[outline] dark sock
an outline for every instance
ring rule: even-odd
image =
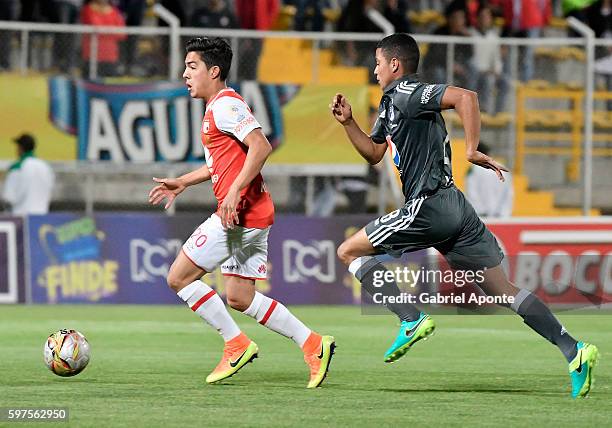
[[[558,347],[564,355],[568,362],[571,362],[577,354],[577,342],[565,329],[546,305],[537,297],[527,290],[521,289],[515,297],[515,302],[511,305],[511,309],[521,316],[527,325],[543,337]]]
[[[355,276],[361,283],[363,289],[371,296],[379,292],[384,296],[400,296],[401,292],[396,284],[395,280],[389,281],[385,281],[381,287],[376,287],[374,284],[375,277],[384,279],[388,271],[379,261],[372,257],[362,257],[363,262],[357,270],[353,272]],[[420,315],[420,309],[409,303],[388,303],[384,305],[399,317],[400,321],[413,321],[418,319]]]

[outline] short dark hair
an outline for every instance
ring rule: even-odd
[[[212,66],[218,66],[220,70],[220,79],[224,81],[227,79],[231,65],[233,53],[231,47],[227,41],[221,38],[215,38],[198,37],[189,40],[186,45],[186,52],[197,52],[209,70]]]
[[[35,140],[33,136],[29,134],[23,134],[13,140],[24,152],[29,152],[35,149],[36,144]]]
[[[380,48],[384,56],[389,60],[392,58],[397,58],[400,62],[407,73],[416,73],[419,64],[420,56],[419,48],[414,38],[406,33],[395,33],[384,38],[377,44],[377,48]]]

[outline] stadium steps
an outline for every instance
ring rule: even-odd
[[[425,27],[440,26],[445,24],[446,20],[443,14],[437,10],[427,9],[419,11],[410,10],[408,13],[408,17],[412,25],[415,26]]]
[[[313,66],[313,57],[312,42],[296,39],[277,39],[269,38],[264,41],[263,49],[259,64],[258,75],[259,82],[271,84],[306,84],[315,81]],[[318,56],[318,66],[316,79],[319,84],[355,84],[359,85],[366,84],[368,80],[368,70],[364,67],[347,67],[334,64],[335,56],[331,49],[320,49]]]
[[[513,216],[578,216],[582,214],[580,208],[561,208],[555,207],[555,193],[547,191],[537,191],[529,190],[529,182],[527,176],[523,175],[513,175],[514,204],[513,209]],[[453,174],[457,187],[465,192],[465,178],[469,170],[472,166],[463,155],[465,144],[463,140],[455,140],[451,142],[453,157]],[[590,215],[600,215],[600,210],[592,209]]]

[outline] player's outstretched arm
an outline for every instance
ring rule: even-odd
[[[343,125],[345,131],[350,141],[362,157],[372,165],[379,163],[384,156],[388,144],[377,144],[373,142],[369,135],[363,132],[353,117],[351,106],[347,99],[343,95],[338,93],[334,97],[331,104],[329,106],[333,116],[339,123]]]
[[[231,186],[227,194],[219,208],[219,212],[223,226],[231,229],[234,224],[238,224],[238,216],[237,207],[240,201],[240,192],[250,184],[261,171],[266,160],[272,151],[272,147],[260,128],[255,128],[244,138],[243,142],[248,148],[247,155],[243,167]]]
[[[480,137],[480,113],[477,93],[458,87],[449,86],[445,91],[442,97],[441,106],[444,109],[454,109],[460,117],[464,128],[466,148],[466,156],[469,162],[484,168],[493,170],[501,181],[505,181],[502,171],[508,172],[507,168],[500,164],[490,157],[478,151],[477,149]]]
[[[163,208],[167,209],[171,206],[175,198],[189,186],[201,183],[210,179],[211,177],[210,171],[206,165],[205,165],[180,177],[176,178],[158,178],[154,177],[153,180],[159,184],[152,189],[149,194],[149,204],[156,205],[166,199],[166,204]]]

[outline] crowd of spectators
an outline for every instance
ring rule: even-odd
[[[289,7],[293,9],[293,20],[288,29],[299,31],[380,32],[380,18],[392,25],[396,32],[428,32],[439,35],[470,36],[483,39],[475,45],[459,44],[454,46],[454,70],[447,70],[446,57],[448,46],[444,44],[430,44],[422,63],[422,74],[433,82],[446,81],[452,75],[453,82],[474,89],[497,88],[497,102],[486,109],[493,113],[501,110],[508,84],[508,52],[500,47],[499,37],[540,37],[553,16],[553,10],[558,10],[565,16],[574,16],[591,26],[598,37],[612,38],[612,0],[447,0],[443,14],[445,23],[435,28],[410,25],[409,8],[420,2],[405,0],[0,0],[0,20],[14,20],[72,24],[77,23],[114,26],[139,26],[145,23],[146,10],[156,3],[160,3],[178,17],[182,26],[205,28],[268,30],[274,28],[282,11]],[[138,74],[135,52],[139,51],[139,36],[115,34],[98,37],[98,75]],[[57,33],[48,44],[53,45],[48,67],[67,73],[79,65],[87,76],[91,45],[90,37],[75,38],[72,34]],[[344,42],[337,45],[338,56],[344,65],[373,67],[372,42]],[[263,46],[259,39],[244,39],[239,45],[240,79],[256,78],[257,59]],[[534,49],[526,46],[520,52],[520,79],[525,82],[534,78]],[[0,46],[9,46],[11,34],[4,30],[0,35]],[[10,54],[0,55],[0,68],[9,68]],[[611,54],[605,48],[598,48],[598,59]],[[149,50],[166,51],[167,40],[162,45]],[[44,35],[32,33],[33,43]],[[324,11],[336,11],[328,15]]]

